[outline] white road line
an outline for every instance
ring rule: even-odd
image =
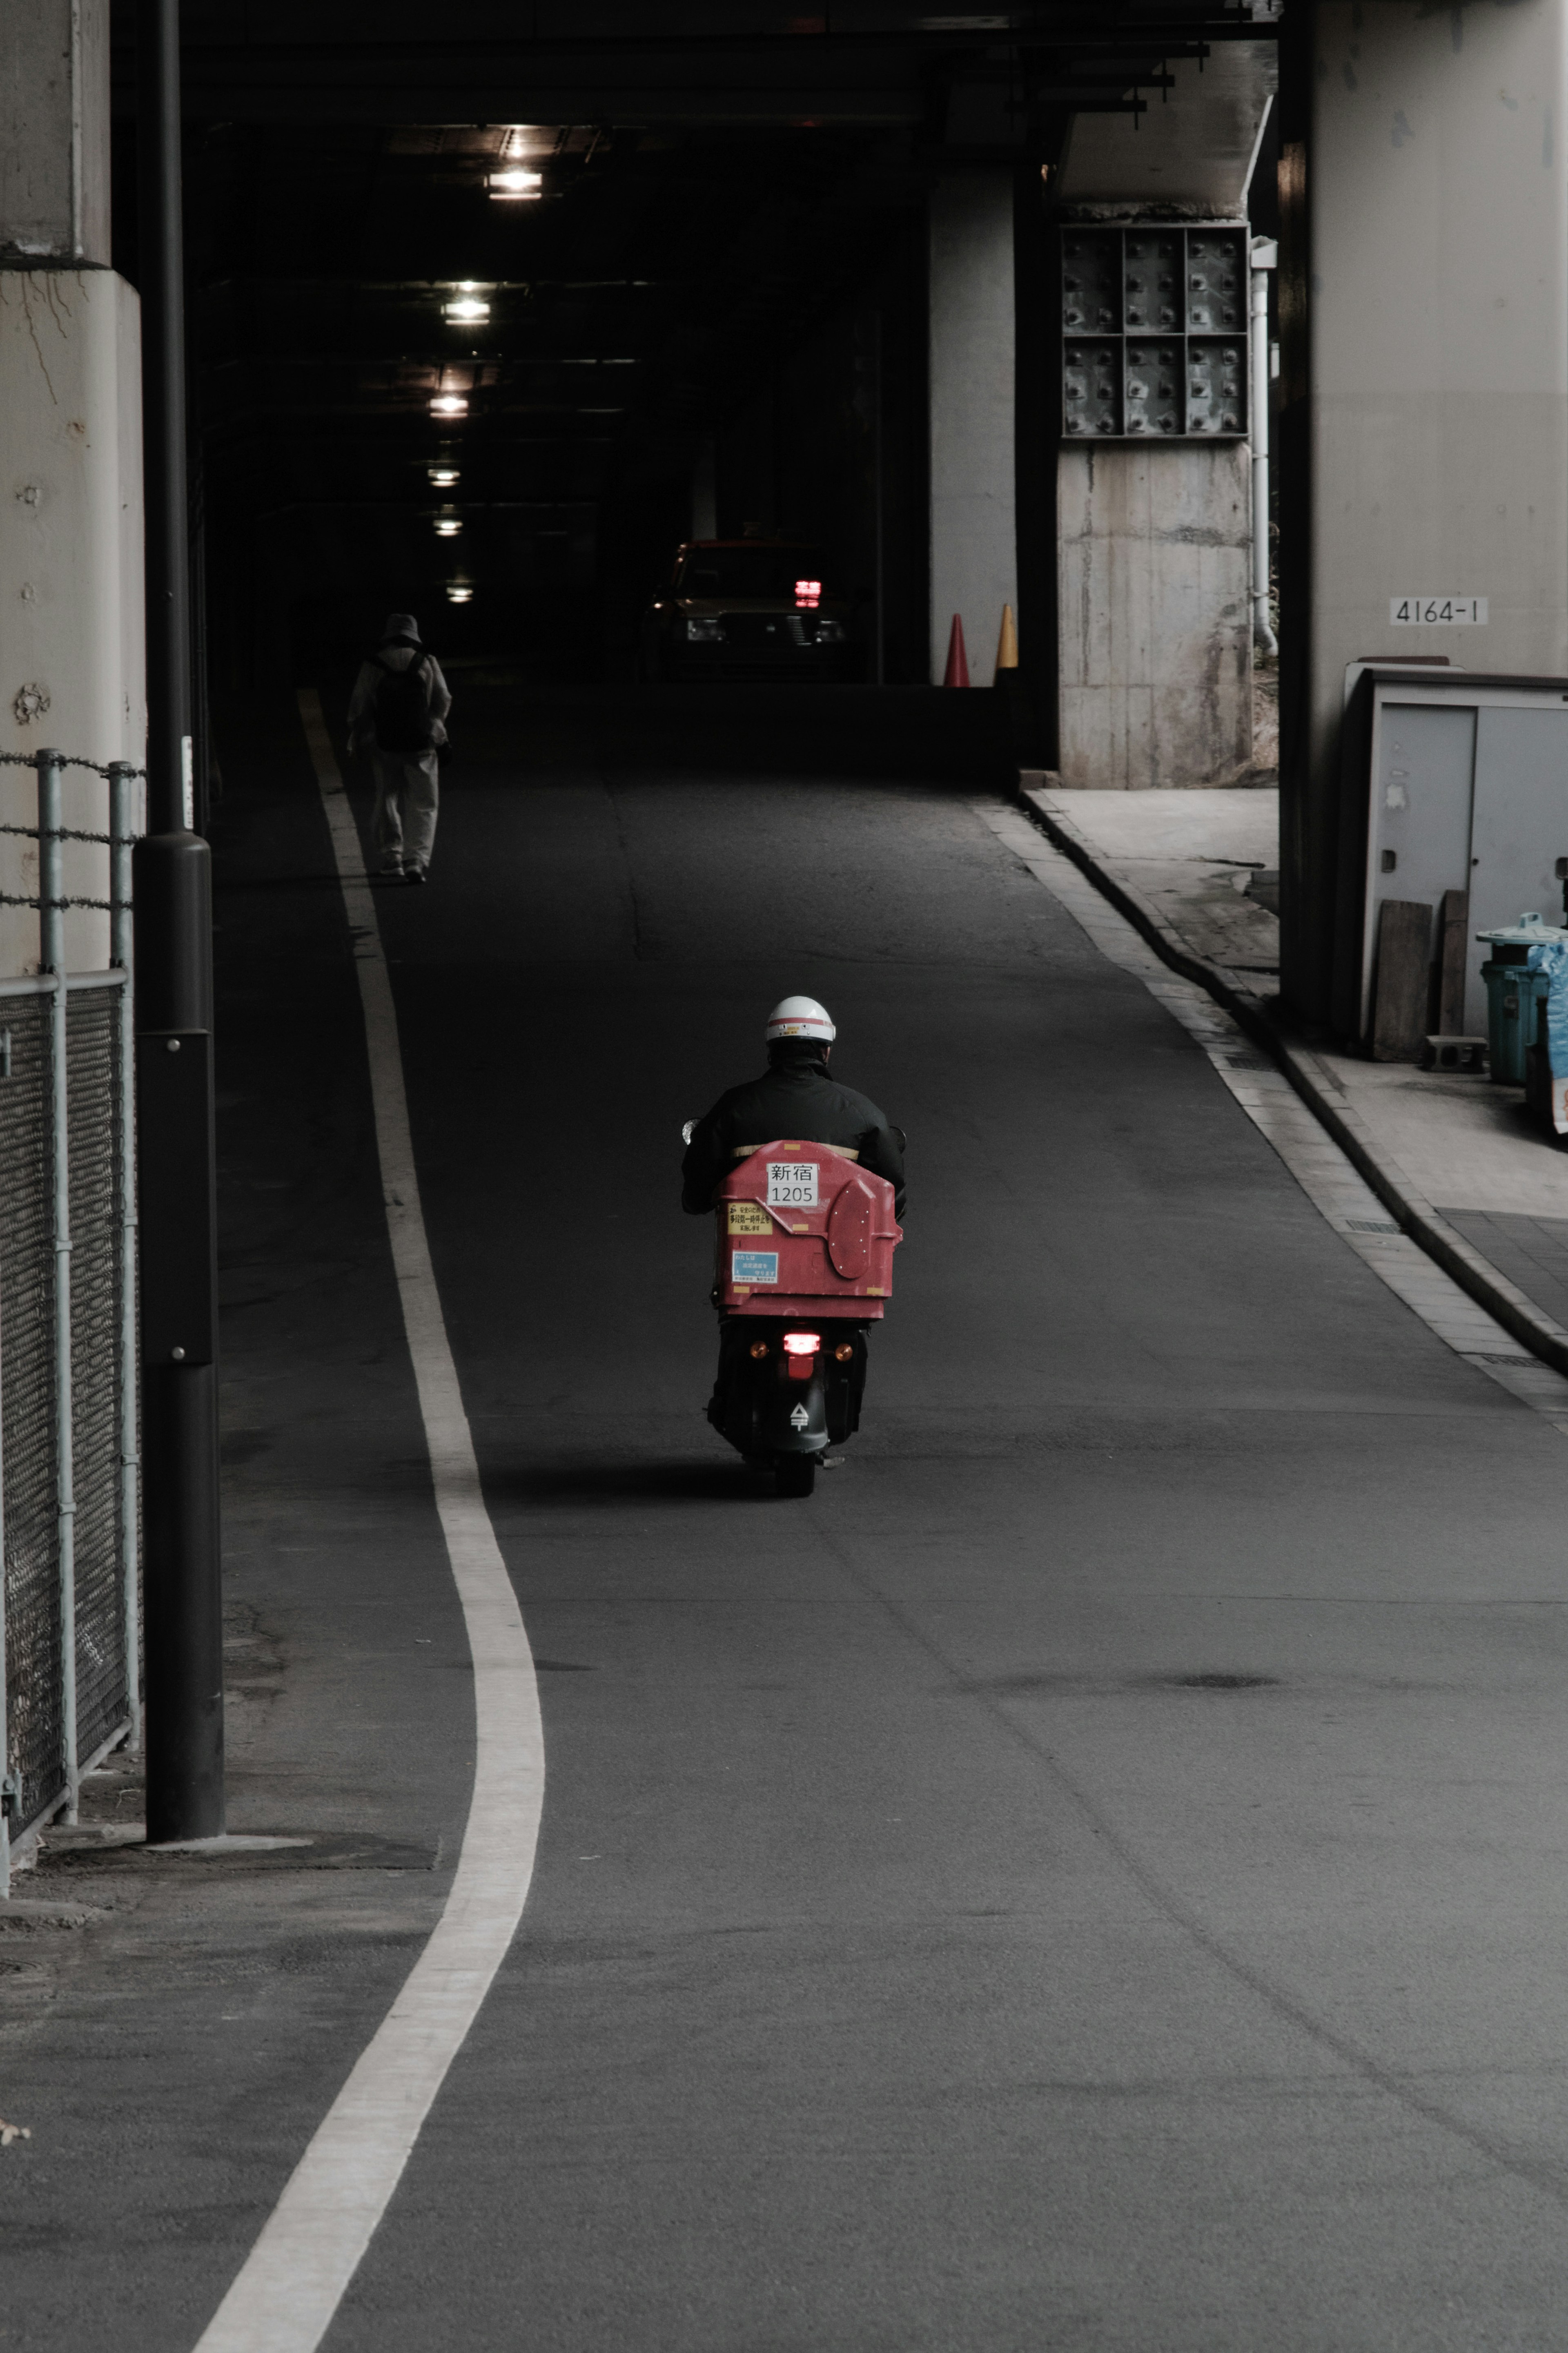
[[[1333,1229],[1426,1326],[1471,1365],[1568,1435],[1568,1380],[1538,1359],[1466,1293],[1415,1242],[1397,1230],[1386,1208],[1288,1081],[1206,991],[1172,970],[1131,924],[1021,811],[999,803],[976,801],[975,813],[1064,906],[1100,952],[1139,980],[1202,1047],[1230,1092]]]
[[[198,2344],[197,2353],[310,2353],[321,2342],[394,2191],[425,2119],[514,1936],[530,1886],[543,1797],[543,1743],[535,1675],[521,1614],[482,1497],[476,1459],[434,1278],[416,1176],[393,995],[357,829],[314,690],[302,690],[298,702],[327,815],[354,949],[365,1025],[386,1219],[440,1517],[474,1665],[477,1753],[470,1809],[453,1887],[439,1923],[386,2017],[299,2163],[246,2263]]]

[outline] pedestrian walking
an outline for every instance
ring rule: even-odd
[[[445,720],[452,700],[437,660],[422,648],[416,622],[411,615],[389,614],[374,653],[362,665],[348,711],[350,752],[370,751],[376,782],[374,830],[382,874],[420,885],[426,880],[438,814],[438,752],[447,740]]]

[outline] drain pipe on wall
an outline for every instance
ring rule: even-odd
[[[139,1363],[135,1099],[135,1042],[132,895],[133,845],[139,832],[138,772],[127,762],[109,764],[110,797],[110,965],[124,973],[115,1013],[120,1097],[121,1292],[119,1345],[121,1414],[121,1502],[120,1563],[130,1752],[142,1751],[142,1720],[139,1575],[141,1555],[140,1525]]]
[[[1270,355],[1268,324],[1268,273],[1277,268],[1278,248],[1276,240],[1256,237],[1251,241],[1251,401],[1250,431],[1252,482],[1253,561],[1253,636],[1256,648],[1268,655],[1277,655],[1279,648],[1269,620],[1269,549],[1268,453],[1270,391]]]

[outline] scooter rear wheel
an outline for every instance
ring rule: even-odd
[[[780,1497],[794,1498],[810,1497],[814,1491],[817,1458],[814,1455],[782,1455],[776,1458],[775,1466],[776,1493]]]

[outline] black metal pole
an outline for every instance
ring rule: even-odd
[[[883,340],[883,316],[879,306],[873,313],[873,462],[874,470],[875,643],[874,682],[879,688],[886,684],[884,505]]]
[[[225,1828],[216,1395],[215,1129],[213,1125],[210,860],[206,844],[194,829],[189,549],[187,525],[178,0],[137,0],[140,290],[142,306],[148,714],[148,833],[134,851],[134,895],[146,1692],[147,1837],[150,1843],[217,1836]]]

